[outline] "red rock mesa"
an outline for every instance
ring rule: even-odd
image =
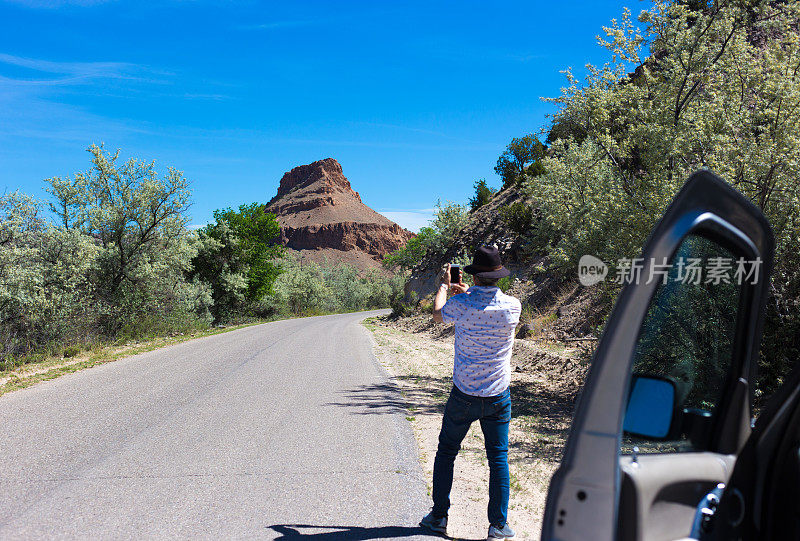
[[[267,205],[267,210],[276,215],[281,228],[280,243],[298,252],[303,260],[330,263],[344,262],[363,270],[380,267],[382,256],[400,247],[414,235],[365,205],[343,174],[341,165],[334,159],[328,158],[309,164],[296,167],[283,175],[277,193]]]

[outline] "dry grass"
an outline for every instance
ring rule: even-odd
[[[262,322],[255,322],[221,328],[211,328],[206,330],[183,334],[184,333],[142,341],[131,342],[121,345],[95,346],[92,350],[78,352],[74,357],[50,357],[34,363],[28,363],[10,370],[0,371],[0,395],[29,387],[37,383],[53,379],[60,376],[141,353],[193,339],[222,333],[258,324]]]

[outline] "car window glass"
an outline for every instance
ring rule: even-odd
[[[653,277],[640,276],[639,280],[656,279],[660,282],[641,328],[634,355],[633,372],[664,378],[674,383],[676,398],[676,426],[668,441],[623,435],[622,452],[630,452],[635,445],[642,452],[676,452],[697,450],[703,446],[724,387],[724,383],[732,366],[732,355],[742,276],[737,274],[739,258],[709,239],[693,235],[685,238],[672,260],[657,267],[662,272]]]

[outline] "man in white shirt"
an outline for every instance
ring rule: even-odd
[[[490,469],[488,517],[490,525],[487,540],[511,539],[515,534],[507,523],[509,491],[508,444],[508,429],[511,416],[511,404],[509,387],[511,374],[510,363],[515,329],[521,313],[521,304],[518,299],[504,294],[496,285],[498,280],[510,274],[502,265],[497,248],[483,246],[476,251],[472,264],[463,269],[474,276],[475,286],[469,287],[459,278],[459,283],[451,283],[449,264],[440,277],[441,284],[435,296],[433,318],[437,322],[453,322],[455,326],[455,349],[453,387],[445,408],[433,472],[433,509],[421,520],[421,526],[446,535],[450,491],[452,486],[454,460],[473,421],[480,421]],[[451,289],[458,294],[447,300],[447,292]]]

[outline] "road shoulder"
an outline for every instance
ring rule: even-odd
[[[509,504],[509,521],[516,530],[520,539],[538,539],[548,482],[558,463],[571,416],[573,402],[585,368],[567,352],[552,353],[526,341],[517,340],[512,366],[512,404],[513,416],[510,431],[511,498]],[[430,497],[433,464],[444,405],[451,387],[453,352],[452,328],[419,320],[394,321],[385,318],[369,318],[363,324],[373,334],[376,356],[397,385],[416,439],[420,461]],[[450,536],[466,539],[485,539],[487,526],[486,513],[489,473],[480,426],[475,422],[465,439],[455,465],[449,529]]]

